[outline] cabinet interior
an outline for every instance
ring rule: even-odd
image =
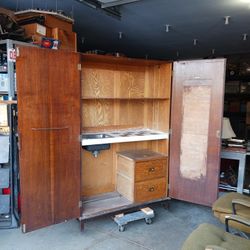
[[[133,59],[96,56],[94,55],[82,55],[81,85],[82,121],[82,133],[91,132],[98,132],[137,128],[146,128],[169,133],[169,128],[170,107],[171,75],[172,67],[171,63]],[[102,150],[96,158],[88,151],[82,149],[82,179],[81,194],[84,200],[90,200],[94,197],[106,197],[107,194],[116,192],[117,152],[134,149],[147,149],[168,155],[168,139],[158,140],[111,144],[109,150]]]

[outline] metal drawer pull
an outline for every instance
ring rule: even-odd
[[[49,127],[47,128],[31,128],[32,130],[37,131],[41,131],[54,130],[58,130],[69,129],[69,127]]]
[[[155,172],[155,167],[150,167],[148,171],[148,172],[152,172],[150,173]]]
[[[149,188],[148,191],[150,192],[154,192],[155,191],[155,187],[153,186]]]

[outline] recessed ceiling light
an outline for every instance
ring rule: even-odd
[[[170,30],[170,26],[172,25],[166,24],[166,32],[169,32]]]
[[[230,16],[224,16],[225,21],[225,25],[228,25],[229,23]]]

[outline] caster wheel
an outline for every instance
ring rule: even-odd
[[[125,227],[123,226],[119,226],[118,228],[119,232],[123,232],[125,229]]]
[[[152,219],[151,218],[147,218],[146,219],[145,218],[146,224],[151,224],[152,223]]]

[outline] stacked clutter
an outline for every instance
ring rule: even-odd
[[[18,24],[15,17],[14,12],[11,11],[4,8],[0,8],[0,40],[5,39],[10,39],[22,41],[26,41],[27,39],[26,40],[24,29],[19,25]]]
[[[73,51],[77,51],[77,36],[75,32],[73,32],[73,26],[74,20],[60,13],[56,12],[37,10],[29,9],[31,10],[27,10],[15,12],[15,17],[18,24],[22,26],[25,31],[26,36],[35,44],[41,45],[43,47],[56,48]],[[53,47],[48,47],[51,45]]]

